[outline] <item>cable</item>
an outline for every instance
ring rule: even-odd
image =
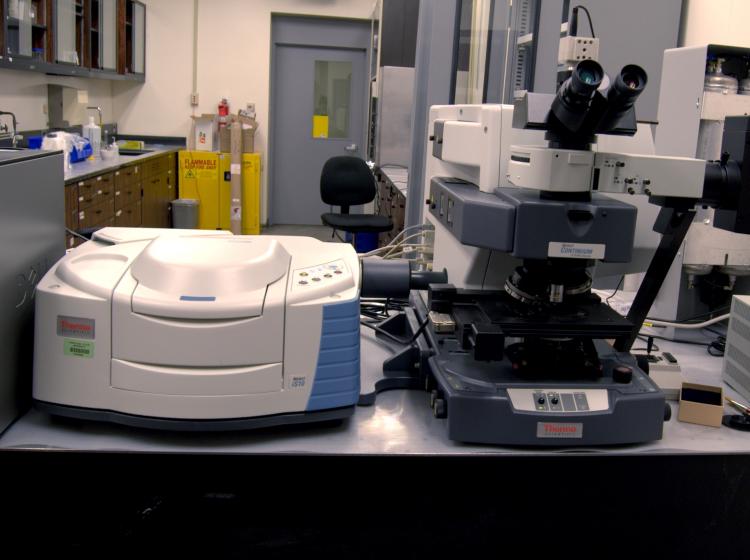
[[[679,322],[679,323],[689,323],[693,321],[707,317],[713,318],[716,313],[724,313],[730,309],[730,306],[725,306],[718,309],[708,312],[691,317]],[[650,318],[650,317],[645,319],[648,321],[670,321],[669,319],[655,318]],[[679,321],[671,321],[673,322],[677,322]]]
[[[368,252],[360,255],[360,258],[375,255],[383,251],[387,251],[400,245],[412,238],[424,235],[425,231],[422,231],[416,234],[412,234],[401,241],[399,239],[406,231],[418,228],[423,229],[430,226],[427,224],[420,224],[415,226],[410,226],[401,231],[398,235],[393,238],[388,244]]]
[[[709,346],[711,342],[704,342],[692,340],[680,339],[671,339],[667,337],[656,335],[641,333],[638,334],[641,336],[650,337],[656,339],[662,340],[670,342],[687,344],[703,346]]]
[[[594,31],[591,15],[586,7],[582,5],[578,5],[573,9],[578,8],[583,9],[586,14],[590,28],[592,38],[596,38]]]
[[[617,293],[622,285],[624,281],[624,275],[622,275],[620,280],[617,285],[615,289],[610,296],[608,296],[605,300],[606,305],[612,307],[609,303],[610,299],[612,299]]]
[[[712,341],[707,348],[707,353],[714,357],[723,357],[725,352],[726,342],[726,338],[723,336],[719,336],[716,340]]]
[[[396,336],[384,330],[377,325],[364,321],[360,321],[360,324],[373,330],[391,340],[400,344],[409,345],[413,343],[422,333],[429,323],[429,316],[428,315],[419,327],[409,339],[404,339]]]
[[[700,323],[680,323],[664,321],[646,320],[643,324],[647,326],[668,327],[672,327],[684,329],[701,329],[716,323],[729,319],[730,315],[731,314],[728,313]]]
[[[69,234],[84,240],[86,241],[90,241],[90,239],[78,233],[73,230],[66,227],[65,230]]]

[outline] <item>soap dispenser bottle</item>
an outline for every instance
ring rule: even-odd
[[[88,139],[91,145],[94,158],[100,158],[101,140],[101,127],[95,124],[94,116],[89,116],[89,123],[83,127],[83,136]]]

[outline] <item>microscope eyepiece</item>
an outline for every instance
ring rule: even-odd
[[[585,120],[589,109],[590,103],[602,81],[604,74],[602,67],[596,62],[592,60],[586,60],[578,63],[574,69],[571,76],[561,85],[552,104],[551,109],[554,115],[569,132],[577,132]]]
[[[631,64],[624,67],[616,77],[606,94],[607,107],[598,124],[597,130],[606,131],[616,127],[618,122],[626,112],[630,110],[639,96],[643,91],[647,83],[647,73],[639,66]]]

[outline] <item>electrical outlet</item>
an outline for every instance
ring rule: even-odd
[[[194,107],[199,105],[199,94],[196,92],[190,95],[190,102],[191,106],[195,106]]]

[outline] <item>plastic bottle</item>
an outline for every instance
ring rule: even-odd
[[[89,116],[89,123],[83,127],[83,136],[88,139],[91,145],[94,158],[100,158],[101,142],[101,127],[95,124],[94,116]]]

